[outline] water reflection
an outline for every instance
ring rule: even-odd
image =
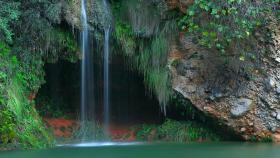
[[[81,144],[77,146],[68,146],[60,147],[48,150],[35,151],[31,152],[11,152],[1,153],[0,156],[2,158],[108,158],[150,158],[148,157],[155,158],[280,158],[280,145],[276,144],[259,144],[237,143],[218,143],[216,144],[210,143],[179,144],[125,144],[114,144],[106,142],[102,145],[98,147],[96,143]]]

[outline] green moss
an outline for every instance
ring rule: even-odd
[[[14,78],[10,84],[7,88],[8,96],[7,107],[13,114],[15,121],[16,126],[15,128],[16,136],[15,138],[22,148],[43,148],[52,145],[52,139],[49,134],[46,130],[43,123],[41,119],[37,113],[32,102],[27,99],[27,95],[25,93],[24,87],[17,78]]]
[[[136,45],[134,37],[132,35],[132,28],[127,24],[125,24],[119,21],[116,21],[115,28],[115,34],[114,34],[122,48],[126,56],[132,56],[136,48]]]
[[[20,11],[18,10],[20,5],[20,2],[10,1],[11,2],[4,1],[0,1],[0,39],[8,42],[11,43],[13,39],[12,40],[12,35],[13,37],[14,33],[12,29],[11,25],[13,22],[18,20],[20,15]]]
[[[133,129],[136,133],[136,137],[138,140],[159,141],[183,142],[202,141],[217,141],[221,139],[220,137],[211,130],[200,125],[196,123],[188,121],[187,122],[183,121],[181,122],[168,119],[161,125],[149,125],[145,124],[138,127],[134,127]]]
[[[119,2],[115,2],[113,9],[113,13],[115,21],[115,25],[114,36],[119,45],[121,46],[123,55],[128,57],[129,63],[133,69],[135,69],[144,75],[144,81],[150,91],[150,92],[154,93],[157,97],[161,105],[166,106],[170,98],[172,89],[171,91],[169,72],[167,67],[168,63],[167,61],[169,49],[172,39],[177,33],[177,27],[176,23],[174,19],[169,19],[159,22],[160,18],[159,13],[163,13],[164,9],[160,8],[163,3],[158,2],[155,12],[155,6],[148,2],[141,1],[136,0],[136,1],[129,2],[123,1]],[[146,10],[150,15],[148,17],[143,14],[142,15],[140,10]],[[135,10],[137,11],[135,13],[130,11]],[[146,21],[147,17],[149,22]]]
[[[53,63],[58,61],[59,59],[63,59],[67,60],[71,62],[77,62],[77,61],[79,58],[79,53],[78,55],[79,49],[78,45],[72,33],[69,32],[62,29],[56,28],[57,29],[52,29],[48,34],[46,42],[47,44],[44,49],[44,53],[43,56],[46,61],[51,62]]]
[[[65,104],[63,100],[58,99],[54,99],[46,96],[41,96],[40,94],[38,95],[37,96],[35,100],[36,102],[37,107],[39,104],[40,106],[36,108],[38,109],[37,110],[40,115],[41,116],[46,117],[57,118],[61,118],[61,117],[65,118],[69,118],[66,113],[67,110],[66,109],[67,106]]]
[[[0,143],[7,144],[7,143],[15,138],[15,131],[13,130],[15,127],[15,126],[11,111],[10,111],[6,108],[5,107],[1,107],[0,118],[1,122],[0,123]]]
[[[189,36],[189,34],[194,35],[199,44],[209,49],[213,48],[219,51],[223,55],[232,56],[230,49],[236,49],[234,53],[236,53],[241,61],[245,61],[245,55],[248,54],[248,58],[256,53],[249,47],[251,43],[255,44],[251,37],[256,29],[262,25],[268,23],[269,20],[274,17],[275,13],[274,8],[279,5],[279,0],[271,0],[261,1],[258,3],[251,1],[245,1],[235,0],[227,1],[219,2],[221,1],[203,0],[197,0],[188,7],[184,16],[180,18],[179,25],[182,30],[187,32]]]
[[[254,143],[258,142],[265,143],[269,143],[273,142],[273,139],[271,135],[266,135],[268,136],[265,136],[261,138],[260,138],[256,136],[250,136],[249,140],[247,141],[251,142],[255,142]]]
[[[4,45],[6,44],[0,43],[0,60],[3,60],[0,65],[1,75],[5,80],[1,80],[0,85],[0,118],[0,136],[1,140],[0,143],[12,143],[19,146],[21,148],[43,148],[52,145],[52,139],[46,130],[43,124],[34,107],[33,102],[28,100],[27,95],[28,97],[28,87],[22,83],[23,80],[16,74],[20,73],[18,68],[19,64],[16,58],[10,54],[9,48]]]
[[[29,55],[28,52],[24,51],[21,52],[26,55],[19,60],[17,65],[17,70],[15,74],[16,78],[26,87],[25,91],[36,93],[42,84],[46,83],[45,82],[44,78],[45,74],[44,69],[43,70],[44,63],[42,58],[39,53],[33,54],[34,55]]]

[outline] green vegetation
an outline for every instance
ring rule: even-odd
[[[20,4],[21,3],[7,0],[1,0],[0,3],[0,39],[3,40],[3,39],[7,42],[12,42],[12,38],[13,34],[12,30],[11,25],[12,22],[17,20],[19,17],[20,13],[18,9]]]
[[[156,37],[150,42],[150,48],[149,45],[148,47],[146,42],[141,43],[140,47],[139,54],[135,55],[135,57],[137,65],[137,69],[144,74],[144,80],[146,84],[152,92],[154,92],[158,98],[161,104],[165,106],[169,100],[171,94],[171,90],[168,71],[166,66],[168,49],[167,46],[167,41],[165,38],[161,37]]]
[[[1,110],[0,117],[1,120],[0,125],[0,133],[1,139],[0,137],[1,143],[6,144],[10,141],[11,141],[15,138],[15,134],[16,135],[14,130],[13,130],[15,127],[14,121],[12,115],[10,111],[2,107],[0,110]]]
[[[9,56],[9,52],[10,52],[6,45],[2,42],[0,42],[0,121],[0,143],[2,143],[6,144],[14,140],[16,131],[14,131],[15,123],[12,112],[8,109],[7,105],[6,107],[8,97],[7,94],[6,90],[10,82],[10,79],[13,73],[14,65],[12,61],[13,59]]]
[[[72,34],[68,31],[57,26],[61,23],[62,5],[60,0],[49,1],[49,0],[18,1],[6,0],[1,0],[0,3],[0,121],[0,144],[13,144],[13,146],[20,148],[43,148],[52,146],[54,142],[45,127],[35,108],[34,98],[41,85],[45,83],[44,76],[45,75],[43,67],[45,62],[55,62],[59,59],[65,59],[71,62],[78,61],[78,46]]]
[[[0,142],[4,144],[14,142],[18,146],[22,148],[40,148],[48,146],[52,144],[52,140],[43,125],[39,117],[34,108],[33,102],[27,98],[28,94],[25,87],[22,83],[23,80],[20,76],[20,69],[18,69],[19,64],[16,57],[11,55],[8,47],[4,43],[0,43],[0,57],[1,62],[0,66],[1,78],[1,87],[0,91],[1,95],[0,101],[0,116],[1,120],[0,125]]]
[[[138,127],[134,127],[134,131],[136,132],[136,137],[138,140],[159,141],[163,141],[182,142],[203,141],[217,141],[221,139],[221,138],[212,131],[211,130],[193,122],[181,122],[168,119],[161,125],[149,125],[145,124],[141,126]]]
[[[79,48],[76,41],[75,40],[73,34],[68,31],[61,29],[53,28],[55,29],[50,30],[50,31],[47,37],[48,38],[47,42],[48,46],[44,49],[48,50],[46,52],[47,54],[43,56],[45,57],[47,61],[52,63],[56,62],[60,59],[63,59],[75,63],[73,62],[77,62],[78,58],[78,54]]]
[[[257,136],[252,136],[249,138],[249,142],[252,142],[257,143],[255,142],[269,143],[273,142],[273,139],[271,135],[267,135],[267,136],[261,138],[255,137]]]
[[[172,18],[164,20],[161,23],[162,14],[165,14],[166,8],[165,4],[161,1],[154,3],[155,2],[145,1],[133,0],[131,1],[122,1],[113,3],[113,12],[115,23],[114,37],[122,48],[124,55],[128,57],[132,68],[136,69],[144,75],[144,80],[149,90],[157,96],[159,101],[163,106],[167,105],[171,95],[170,78],[167,66],[167,60],[169,48],[171,44],[170,41],[176,34],[177,28],[175,20]]]
[[[223,1],[223,0],[214,1],[208,0],[195,0],[193,4],[187,8],[187,12],[184,17],[183,16],[179,22],[179,25],[183,31],[185,31],[189,36],[194,35],[195,40],[201,45],[206,47],[210,49],[213,48],[219,51],[223,56],[232,55],[229,53],[235,53],[239,56],[239,60],[244,61],[247,57],[252,58],[250,57],[256,58],[256,55],[249,46],[248,42],[254,42],[252,35],[256,29],[269,21],[274,15],[279,14],[279,10],[276,14],[277,9],[276,9],[279,4],[279,0],[264,0],[258,1],[236,0]]]
[[[170,86],[170,77],[168,73],[168,53],[173,42],[178,42],[172,38],[178,34],[177,25],[193,42],[201,45],[213,52],[220,52],[217,54],[213,53],[216,65],[222,71],[229,69],[238,76],[243,76],[249,80],[255,79],[253,73],[258,67],[256,64],[264,50],[257,49],[258,41],[254,34],[258,28],[262,29],[272,19],[279,15],[277,8],[279,4],[279,0],[267,0],[255,2],[243,0],[217,1],[205,0],[195,0],[192,4],[187,7],[186,13],[182,13],[183,17],[177,10],[168,10],[165,2],[161,1],[144,1],[136,0],[126,1],[121,0],[117,1],[113,1],[113,12],[115,23],[114,36],[133,68],[135,68],[144,75],[145,82],[150,91],[154,93],[162,105],[167,105],[172,93]],[[264,33],[265,35],[270,33]]]
[[[13,80],[11,84],[7,90],[8,90],[8,97],[9,97],[7,105],[9,109],[9,110],[13,112],[15,121],[16,127],[14,130],[16,131],[16,140],[18,144],[19,144],[21,148],[44,148],[50,146],[54,143],[52,138],[47,131],[44,126],[41,119],[37,113],[34,107],[35,106],[33,102],[28,100],[27,100],[26,96],[24,92],[24,88],[21,84],[17,79],[13,79]]]
[[[36,93],[40,87],[41,85],[45,83],[44,76],[45,74],[43,70],[44,63],[41,56],[38,55],[40,54],[29,55],[28,52],[25,52],[23,49],[23,53],[26,53],[18,62],[18,68],[19,72],[16,74],[18,79],[22,82],[22,84],[26,86],[27,88],[26,90],[32,93]]]
[[[144,77],[144,81],[149,91],[155,95],[162,106],[173,104],[180,106],[184,105],[182,112],[183,116],[191,115],[195,111],[188,103],[182,102],[171,91],[168,56],[172,46],[177,45],[178,27],[195,43],[203,46],[213,52],[219,52],[214,61],[218,61],[219,73],[233,59],[234,66],[238,68],[238,74],[246,73],[248,79],[254,79],[254,74],[249,73],[255,71],[256,59],[261,57],[257,46],[258,42],[256,32],[262,30],[261,34],[266,36],[270,32],[263,29],[273,19],[279,20],[279,0],[262,0],[258,1],[240,0],[215,1],[207,0],[194,0],[187,9],[185,14],[175,10],[170,10],[165,0],[111,0],[114,19],[114,38],[116,46],[115,52],[124,54],[132,68],[140,72]],[[69,30],[64,18],[65,3],[73,3],[72,11],[79,12],[75,1],[47,0],[0,0],[0,144],[9,144],[21,148],[42,148],[52,146],[54,141],[46,129],[35,108],[34,98],[45,80],[44,64],[48,62],[54,63],[61,59],[76,63],[79,58],[79,49],[74,35]],[[161,125],[144,125],[137,128],[137,138],[147,140],[160,140],[183,142],[199,140],[220,140],[213,132],[194,123],[167,120]],[[88,11],[91,17],[89,21],[92,36],[96,38],[97,44],[101,41],[102,27],[106,27],[113,22],[109,19],[109,13],[104,13],[104,4],[100,1],[94,1],[92,5],[98,9]],[[38,103],[44,106],[38,113],[56,117],[63,115],[56,103],[48,98],[37,98]],[[97,123],[97,131],[93,137],[98,139],[105,136]],[[173,66],[178,65],[180,61],[176,60],[171,62]],[[271,141],[272,137],[266,137],[262,141],[266,142]],[[87,133],[92,134],[93,129],[89,129]],[[231,71],[227,71],[233,74],[232,78],[236,76]],[[252,142],[257,138],[252,137]],[[211,74],[212,70],[207,70]],[[247,63],[248,58],[251,62]]]
[[[37,110],[40,115],[41,116],[54,118],[65,117],[63,118],[68,117],[65,114],[65,110],[63,101],[58,101],[46,96],[37,96],[36,99],[36,104]]]

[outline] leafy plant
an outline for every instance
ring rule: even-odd
[[[13,22],[19,19],[20,12],[18,9],[20,4],[21,3],[7,0],[1,0],[0,3],[0,40],[3,40],[10,43],[12,42],[13,30],[12,32],[11,26],[12,22]]]
[[[26,91],[29,92],[37,92],[41,85],[45,83],[44,76],[45,75],[43,67],[44,63],[41,56],[38,54],[29,55],[27,51],[26,53],[23,49],[22,53],[23,53],[20,59],[18,66],[18,70],[16,75],[17,79],[21,82],[27,87]]]
[[[187,122],[181,121],[183,122],[176,121],[169,119],[167,119],[163,124],[159,125],[149,125],[145,124],[137,127],[132,128],[136,133],[136,138],[140,140],[146,140],[150,141],[152,140],[178,142],[183,142],[202,141],[210,141],[208,140],[215,141],[222,139],[211,130],[193,122]]]
[[[14,139],[16,135],[14,130],[15,126],[14,120],[13,116],[11,112],[5,108],[2,107],[4,106],[0,104],[0,136],[0,143],[6,144]]]
[[[158,133],[154,133],[154,135],[150,134],[154,131],[156,131],[157,127],[156,125],[142,124],[144,125],[137,126],[132,128],[132,129],[136,134],[136,139],[141,140],[149,140],[149,141],[158,139],[158,136],[156,134]]]
[[[42,116],[48,117],[52,117],[56,118],[61,117],[66,117],[65,113],[66,109],[62,109],[61,107],[65,106],[63,105],[63,101],[54,100],[48,97],[42,96],[38,96],[36,99],[37,109],[38,113]]]
[[[35,108],[34,107],[34,103],[29,101],[26,96],[26,92],[25,88],[19,80],[15,77],[16,78],[13,78],[7,90],[8,97],[6,106],[14,115],[15,125],[16,125],[14,129],[13,129],[16,133],[15,141],[19,144],[21,148],[27,148],[25,149],[34,148],[44,148],[52,145],[53,144],[53,140],[52,138],[45,128],[45,127]]]
[[[22,148],[40,148],[52,145],[52,139],[46,131],[31,101],[29,101],[26,94],[28,88],[23,84],[25,80],[17,77],[21,70],[17,68],[19,68],[20,64],[15,56],[12,55],[10,50],[5,44],[0,42],[0,70],[1,74],[0,83],[0,135],[1,143],[15,142],[15,144],[19,144]]]
[[[275,11],[275,6],[279,5],[279,0],[266,0],[258,1],[236,0],[230,0],[226,1],[222,0],[215,1],[207,0],[195,0],[192,5],[188,7],[186,14],[181,19],[179,22],[179,26],[188,34],[194,35],[199,44],[208,48],[214,48],[218,50],[223,55],[229,55],[228,49],[231,47],[239,48],[238,54],[241,61],[245,60],[244,54],[248,53],[248,49],[241,43],[245,40],[250,38],[256,28],[267,22]]]

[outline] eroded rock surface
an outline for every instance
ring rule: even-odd
[[[109,12],[106,12],[107,9],[104,8],[106,7],[103,2],[104,1],[96,0],[88,0],[87,3],[86,7],[88,18],[89,29],[92,31],[106,27],[112,23],[112,20]],[[67,23],[73,26],[73,28],[76,28],[81,29],[80,14],[80,0],[73,0],[64,4],[63,15],[65,16],[63,17],[67,22]]]
[[[232,106],[230,111],[232,115],[232,116],[237,117],[239,117],[245,115],[252,107],[252,100],[244,98],[240,99],[238,99],[232,103]]]
[[[219,57],[216,53],[202,48],[192,42],[192,37],[180,36],[180,45],[173,47],[169,60],[175,64],[170,64],[170,70],[172,78],[172,86],[175,91],[178,92],[193,103],[196,108],[217,120],[217,122],[221,122],[227,127],[235,131],[238,135],[242,136],[246,141],[255,138],[259,139],[266,138],[273,138],[274,141],[280,141],[280,64],[279,60],[280,52],[280,35],[279,26],[273,25],[274,32],[271,42],[262,45],[262,49],[268,50],[270,54],[262,56],[260,61],[261,69],[255,68],[251,72],[251,77],[240,71],[234,71],[240,69],[238,68],[223,65]],[[238,61],[235,65],[243,65],[242,61]]]

